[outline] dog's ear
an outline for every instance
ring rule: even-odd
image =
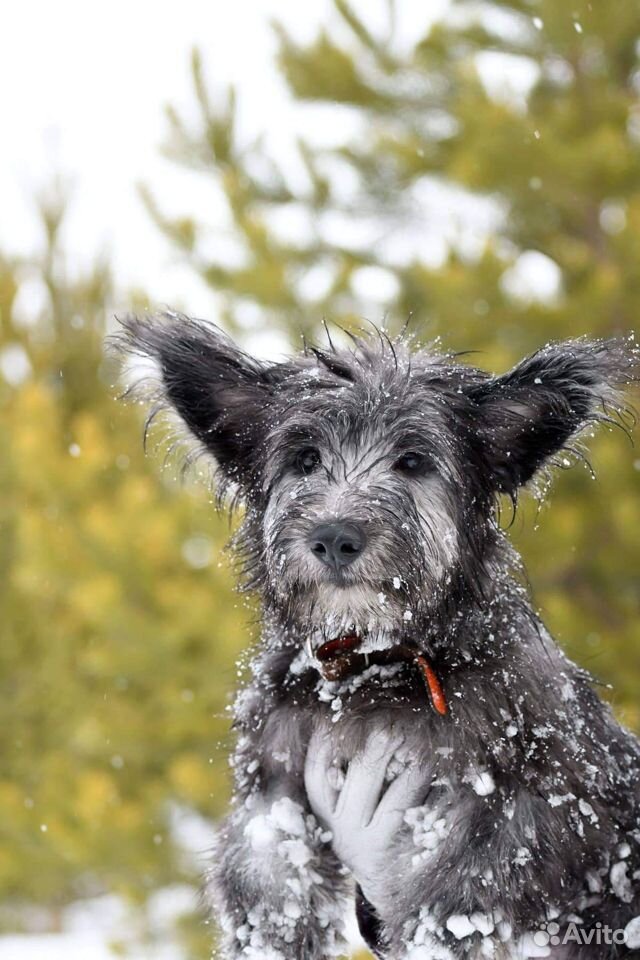
[[[630,339],[593,340],[582,339],[550,344],[521,362],[507,374],[492,378],[470,389],[469,395],[476,405],[481,438],[496,488],[513,496],[519,486],[527,483],[542,466],[552,461],[555,455],[589,425],[598,422],[619,422],[624,412],[623,389],[640,375],[640,351]]]
[[[140,318],[133,316],[121,320],[121,333],[114,338],[116,350],[126,358],[127,378],[134,396],[150,404],[153,416],[164,408],[174,412],[192,437],[213,456],[224,478],[246,487],[256,472],[257,450],[265,432],[265,424],[273,389],[273,376],[270,367],[245,353],[216,326],[173,313]]]

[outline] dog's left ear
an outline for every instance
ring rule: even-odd
[[[246,489],[257,474],[260,444],[266,433],[266,421],[273,396],[276,366],[263,363],[245,353],[218,327],[177,314],[167,313],[148,317],[128,317],[121,321],[122,332],[114,338],[116,350],[125,357],[131,394],[151,407],[150,418],[163,409],[177,415],[183,427],[215,461],[224,479],[234,482]]]
[[[623,388],[639,378],[640,370],[640,353],[633,340],[629,339],[593,340],[583,339],[550,344],[521,362],[507,374],[492,378],[470,389],[469,395],[477,407],[480,436],[496,487],[499,491],[514,495],[518,487],[526,483],[568,443],[591,423],[618,421],[624,410]]]

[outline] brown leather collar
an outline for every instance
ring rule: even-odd
[[[324,642],[315,652],[315,658],[320,662],[320,672],[324,678],[331,681],[340,680],[361,672],[372,664],[390,664],[398,662],[412,663],[419,671],[424,683],[434,710],[441,716],[448,714],[448,704],[440,680],[425,654],[408,644],[401,643],[387,649],[362,653],[357,650],[363,641],[355,634],[349,634]]]

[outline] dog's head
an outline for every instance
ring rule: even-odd
[[[481,596],[492,575],[501,538],[496,521],[496,503],[501,493],[512,497],[591,423],[616,417],[621,411],[619,390],[638,372],[638,352],[631,340],[573,341],[549,345],[497,378],[429,348],[410,351],[408,343],[378,334],[356,340],[349,349],[313,349],[281,363],[266,363],[249,356],[215,327],[170,313],[162,317],[124,320],[120,348],[148,364],[139,386],[156,405],[170,408],[205,453],[215,459],[223,485],[232,484],[247,508],[241,539],[252,578],[282,622],[316,645],[343,635],[365,638],[371,650],[412,638],[427,625],[435,608],[454,595]]]

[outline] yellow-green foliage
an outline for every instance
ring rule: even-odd
[[[0,595],[0,738],[3,760],[0,775],[0,891],[5,910],[1,919],[12,928],[19,918],[16,905],[25,900],[55,908],[77,897],[117,890],[141,901],[162,883],[200,880],[175,852],[167,826],[176,804],[212,817],[220,814],[227,798],[225,750],[217,745],[229,732],[224,706],[235,679],[234,658],[247,641],[246,610],[239,611],[223,549],[229,522],[217,517],[204,486],[183,489],[173,478],[176,470],[161,471],[162,457],[145,458],[141,447],[141,411],[117,404],[101,359],[108,274],[100,284],[66,281],[59,265],[50,272],[44,264],[30,264],[30,273],[46,281],[53,293],[34,326],[21,327],[12,320],[18,270],[4,263],[0,288],[0,357],[21,347],[33,370],[20,385],[0,384]]]

